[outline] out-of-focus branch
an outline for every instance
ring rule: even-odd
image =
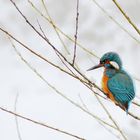
[[[96,0],[92,0],[96,5],[99,9],[101,9],[102,12],[110,19],[121,29],[126,33],[134,40],[139,44],[140,44],[140,41],[135,37],[126,29],[112,16],[110,15],[109,14]]]
[[[15,116],[15,120],[17,133],[19,140],[23,140],[22,139],[20,132],[18,120],[17,116]],[[16,95],[14,109],[15,114],[17,111],[17,103],[19,95],[18,92]]]
[[[140,31],[134,23],[133,21],[132,23],[132,21],[129,17],[124,11],[116,0],[112,0],[113,2],[117,7],[120,11],[130,24],[136,31],[140,36]]]

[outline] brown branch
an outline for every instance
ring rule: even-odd
[[[8,113],[18,117],[22,119],[26,120],[35,124],[48,128],[61,133],[68,135],[77,139],[84,140],[85,140],[85,139],[71,133],[67,132],[63,130],[61,130],[57,128],[53,127],[43,123],[32,119],[24,116],[16,113],[12,111],[6,109],[2,107],[0,107],[0,111],[1,110]]]
[[[74,65],[76,57],[76,52],[77,44],[77,40],[78,28],[78,24],[79,10],[79,0],[77,0],[77,4],[76,11],[77,15],[76,13],[76,29],[74,37],[75,37],[74,46],[74,53],[72,65]]]
[[[140,31],[134,23],[133,21],[132,23],[132,21],[129,17],[124,11],[116,0],[112,0],[113,2],[124,16],[130,24],[136,31],[140,36]]]

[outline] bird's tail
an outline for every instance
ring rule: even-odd
[[[130,106],[130,102],[126,103],[124,105],[126,113],[128,116],[128,111]]]

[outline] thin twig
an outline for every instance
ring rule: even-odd
[[[72,74],[76,76],[72,70],[66,65],[64,61],[59,54],[55,51],[56,54],[64,65]],[[47,38],[38,20],[37,21],[37,22],[42,33],[46,39],[47,39]]]
[[[129,115],[137,120],[139,120],[140,122],[140,117],[136,116],[130,112],[128,112]]]
[[[22,139],[20,132],[18,121],[18,119],[16,115],[15,117],[16,127],[19,140],[23,140]],[[16,95],[14,109],[15,114],[17,111],[17,105],[19,94],[17,93]]]
[[[130,24],[136,31],[140,36],[140,31],[134,23],[133,21],[132,23],[132,21],[129,17],[124,11],[116,0],[112,0],[113,2],[124,16]]]
[[[132,101],[132,105],[133,104],[139,107],[140,107],[140,103],[139,105],[137,102]]]
[[[68,54],[70,54],[68,49],[61,37],[58,31],[57,30],[57,29],[54,22],[51,17],[49,13],[46,5],[44,1],[45,0],[41,0],[43,6],[47,15],[48,15],[49,19],[50,23],[51,21],[52,28],[53,26],[55,33],[56,31],[56,34],[58,37],[62,45],[67,53]]]
[[[85,140],[85,139],[71,133],[67,132],[63,130],[61,130],[57,128],[53,127],[43,123],[36,120],[34,120],[25,116],[21,115],[9,110],[2,107],[0,107],[0,111],[1,110],[8,113],[18,117],[22,119],[26,120],[35,124],[45,127],[58,132],[61,133],[65,134],[72,137],[77,138],[75,139]]]
[[[50,19],[46,17],[34,4],[29,0],[28,1],[28,2],[35,11],[39,14],[40,14],[41,18],[42,17],[47,21],[53,26],[57,29],[57,32],[58,30],[61,34],[72,42],[74,42],[74,39],[69,36],[65,33],[57,26],[54,24],[53,25],[51,20],[48,20]],[[97,58],[100,58],[98,56],[91,51],[86,48],[88,47],[85,47],[78,42],[77,41],[77,45],[84,51],[93,56]]]
[[[47,39],[46,35],[43,30],[38,20],[37,21],[37,22],[42,33],[46,39]]]
[[[76,14],[76,29],[74,37],[75,38],[74,45],[74,52],[72,65],[74,66],[75,61],[76,57],[76,51],[77,45],[77,41],[78,27],[78,22],[79,18],[78,20],[79,14],[79,0],[77,0]]]

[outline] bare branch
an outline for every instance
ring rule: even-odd
[[[40,30],[46,39],[47,39],[47,38],[40,24],[38,20],[37,21],[37,22],[39,26]]]
[[[74,65],[76,56],[76,52],[77,40],[78,28],[78,24],[79,10],[79,0],[77,0],[76,14],[76,29],[74,37],[75,37],[74,46],[74,52],[72,65]]]

